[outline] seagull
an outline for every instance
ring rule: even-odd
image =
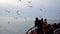
[[[18,19],[16,16],[14,19]]]
[[[41,9],[40,7],[40,11],[44,11]]]
[[[15,12],[18,13],[20,11]]]
[[[57,13],[60,14],[60,12]]]
[[[20,0],[19,0],[20,2],[22,1]]]
[[[9,24],[10,24],[9,20],[8,23]]]
[[[31,3],[31,1],[28,1],[28,3]]]
[[[19,13],[16,15],[21,15]]]
[[[19,11],[15,12],[18,14],[16,15],[20,15]]]
[[[33,6],[29,6],[27,7],[31,7]]]
[[[6,12],[10,13],[10,11],[6,10]]]

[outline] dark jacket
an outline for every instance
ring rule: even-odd
[[[41,21],[40,20],[36,20],[35,23],[35,27],[41,27]]]

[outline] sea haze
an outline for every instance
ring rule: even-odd
[[[34,26],[34,20],[32,20],[26,21],[28,20],[22,22],[18,21],[10,21],[10,24],[8,24],[8,21],[0,21],[0,34],[25,34],[27,30]],[[49,24],[56,23],[60,22],[60,20],[47,20]]]

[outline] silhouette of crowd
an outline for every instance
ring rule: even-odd
[[[55,31],[59,29],[59,32],[56,33],[60,34],[60,23],[56,24],[57,23],[52,24],[48,24],[47,21],[47,19],[42,19],[44,18],[38,19],[38,17],[36,17],[35,20],[35,27],[37,27],[37,34],[55,34]]]

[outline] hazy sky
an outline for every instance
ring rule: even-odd
[[[30,27],[34,26],[34,21],[33,20],[35,17],[51,18],[52,19],[53,18],[54,20],[48,21],[48,23],[52,23],[53,22],[54,23],[60,22],[60,20],[57,20],[56,22],[55,18],[60,19],[60,0],[21,0],[20,2],[19,0],[0,0],[0,31],[1,33],[5,34],[5,33],[8,33],[11,34],[11,32],[16,34],[16,32],[18,33],[19,32],[20,34],[24,34],[26,30],[26,31],[31,28]],[[31,3],[28,2],[30,1]],[[10,22],[10,24],[8,24]],[[3,28],[2,26],[4,26]],[[33,6],[31,7],[31,6]],[[19,17],[17,18],[17,17]],[[18,18],[20,18],[18,19]],[[17,31],[15,32],[15,31]],[[4,32],[6,32],[4,33]],[[30,7],[29,7],[30,6]],[[18,14],[17,14],[18,13]],[[24,17],[24,18],[23,18]],[[28,19],[27,19],[28,18]],[[27,20],[28,20],[28,21]],[[55,21],[54,20],[55,20]],[[8,21],[8,22],[7,22]],[[6,30],[6,31],[5,31]]]
[[[2,16],[3,18],[6,17],[20,17],[18,18],[23,17],[33,18],[37,16],[37,17],[50,18],[60,18],[60,0],[20,0],[22,1],[16,0],[0,0],[0,20]],[[17,12],[18,11],[20,15],[17,15],[16,11]],[[30,1],[31,1],[31,3],[27,3]],[[10,11],[10,13],[6,12],[9,11]],[[33,7],[28,7],[31,6]],[[41,10],[42,8],[42,12]]]

